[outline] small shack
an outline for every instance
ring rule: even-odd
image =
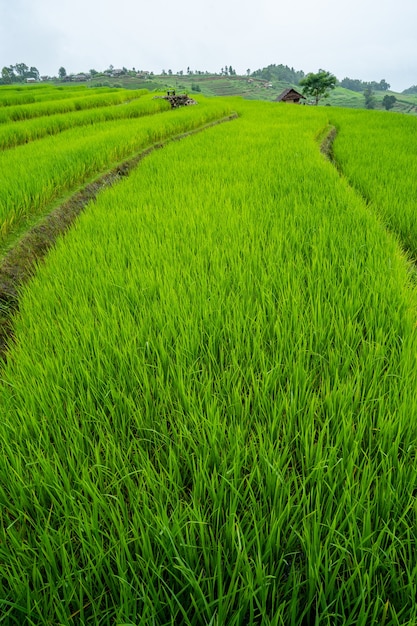
[[[296,104],[300,104],[300,99],[306,99],[304,95],[301,94],[292,88],[287,88],[276,98],[275,102],[284,102]]]

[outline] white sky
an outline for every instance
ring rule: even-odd
[[[22,62],[37,67],[41,75],[57,75],[60,66],[65,66],[67,73],[106,69],[109,65],[159,72],[170,69],[174,72],[187,69],[219,72],[224,65],[232,66],[240,75],[273,64],[284,64],[307,73],[322,68],[335,74],[339,80],[346,77],[380,81],[383,77],[396,92],[417,84],[417,0],[268,0],[153,0],[0,0],[0,68]]]

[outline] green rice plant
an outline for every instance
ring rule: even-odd
[[[13,106],[4,107],[0,109],[0,124],[8,122],[26,120],[39,117],[74,111],[79,111],[99,107],[121,104],[142,96],[148,91],[146,90],[129,90],[119,89],[109,92],[102,92],[100,88],[84,92],[72,94],[73,97],[69,97],[59,100],[47,100],[43,102],[36,102],[25,105],[22,104]]]
[[[413,117],[386,112],[366,111],[350,112],[339,110],[332,115],[339,130],[334,146],[334,155],[339,167],[356,189],[362,194],[372,209],[376,211],[387,227],[398,235],[404,248],[409,251],[413,258],[417,258],[417,229],[415,217],[415,181],[417,177],[417,120]]]
[[[108,106],[69,113],[64,113],[34,118],[30,120],[24,120],[20,122],[11,122],[0,126],[0,150],[13,147],[51,135],[57,134],[67,129],[94,124],[106,121],[136,118],[170,109],[170,104],[165,100],[145,95],[128,103],[121,105]]]
[[[91,95],[91,89],[83,85],[72,85],[58,86],[47,84],[29,84],[31,85],[9,86],[0,86],[0,106],[12,106],[22,104],[28,104],[36,102],[50,101],[68,98],[76,96]],[[117,91],[117,88],[100,88],[101,93]]]
[[[314,138],[329,121],[327,110],[233,101],[241,117],[155,151],[126,181],[100,195],[52,252],[24,293],[0,387],[2,461],[0,465],[0,594],[5,623],[49,624],[232,625],[410,625],[416,622],[416,416],[416,293],[411,283],[408,264],[397,243],[360,198],[320,154]]]
[[[39,141],[17,147],[0,153],[0,241],[5,242],[10,233],[29,223],[71,190],[75,190],[84,183],[142,150],[176,135],[199,127],[230,113],[230,106],[227,102],[207,100],[201,97],[199,106],[189,107],[175,111],[166,111],[157,117],[133,118],[98,123],[91,125],[87,128],[79,127],[70,128],[56,136],[49,136]]]

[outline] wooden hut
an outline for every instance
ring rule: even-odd
[[[296,104],[299,104],[301,99],[305,99],[305,97],[294,89],[292,88],[287,88],[277,97],[275,101],[278,102],[284,102]]]

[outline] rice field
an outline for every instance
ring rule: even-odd
[[[137,98],[120,106],[109,105],[70,113],[57,113],[53,115],[36,117],[30,120],[25,120],[17,122],[11,122],[0,125],[0,150],[6,149],[30,142],[51,135],[57,134],[65,130],[81,126],[88,126],[107,121],[136,118],[170,109],[169,103],[163,99],[156,100],[150,96]]]
[[[93,109],[99,107],[114,105],[119,105],[143,95],[146,90],[136,90],[110,89],[101,91],[101,89],[87,89],[83,91],[79,90],[74,91],[72,87],[68,92],[62,92],[67,97],[51,98],[48,97],[46,101],[38,100],[32,103],[19,102],[14,105],[0,106],[0,123],[4,123],[12,121],[26,120],[61,113]],[[0,94],[0,103],[2,99]]]
[[[161,139],[211,116],[237,111],[239,117],[153,151],[129,176],[91,202],[66,237],[61,238],[22,293],[12,341],[1,373],[0,396],[0,623],[37,625],[336,626],[354,625],[407,626],[417,623],[416,593],[417,431],[416,292],[413,267],[399,231],[385,224],[378,191],[415,130],[414,117],[402,128],[395,115],[356,112],[219,98],[185,110],[163,112],[148,118],[107,122],[126,142],[131,124],[144,129],[158,119]],[[318,138],[333,125],[339,129],[333,152],[344,176],[319,151]],[[81,128],[37,140],[39,164],[43,146],[71,145]],[[392,157],[379,181],[366,172],[387,144]],[[356,128],[380,127],[356,154]],[[397,195],[406,205],[407,177],[398,175]],[[100,156],[112,143],[100,143],[101,124],[96,126]],[[9,174],[22,177],[17,157]]]
[[[51,115],[37,119],[35,127],[31,118],[22,128],[22,122],[0,125],[0,143],[4,137],[8,148],[0,152],[0,248],[6,246],[14,232],[19,232],[51,208],[59,200],[79,186],[141,151],[184,132],[196,129],[231,113],[230,104],[202,99],[195,112],[191,107],[175,111],[167,110],[167,102],[142,95],[139,103],[97,109],[94,113],[81,113],[81,118],[70,113],[65,116]],[[102,96],[89,97],[98,100]]]
[[[417,127],[415,120],[400,114],[389,114],[385,112],[377,112],[369,117],[363,110],[350,116],[347,110],[339,113],[340,129],[334,147],[335,157],[341,168],[352,184],[358,189],[387,227],[398,235],[404,248],[408,250],[414,260],[417,260],[417,226],[415,217],[417,205]]]

